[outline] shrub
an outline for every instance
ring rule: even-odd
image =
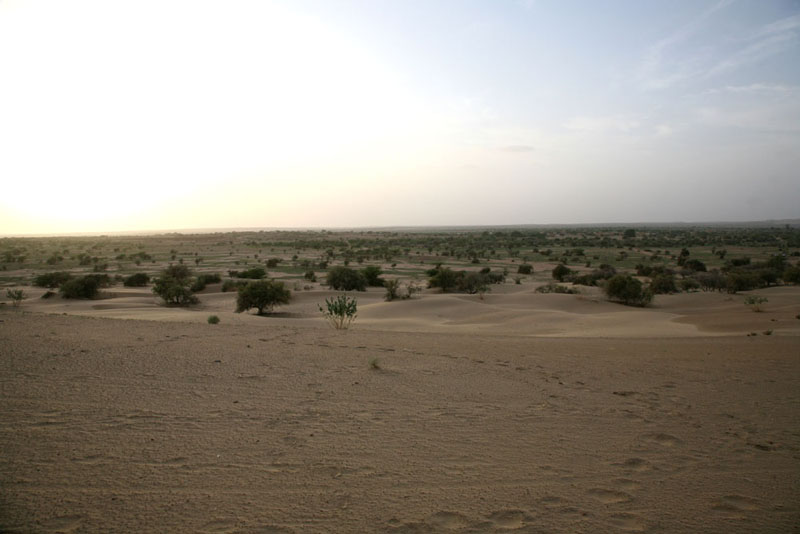
[[[746,291],[759,288],[763,284],[758,274],[753,272],[730,272],[725,279],[725,286],[728,293],[734,294],[740,291]]]
[[[19,289],[6,289],[6,296],[11,300],[14,307],[19,307],[22,301],[27,298],[27,296],[24,291],[25,290]]]
[[[614,276],[606,282],[604,290],[610,300],[618,301],[626,305],[639,306],[645,306],[652,301],[653,294],[649,289],[645,289],[640,281],[630,275],[624,274],[620,274]]]
[[[523,274],[528,275],[532,274],[533,270],[533,266],[529,264],[521,264],[518,266],[517,273],[519,274]]]
[[[790,266],[785,269],[782,276],[784,282],[794,284],[800,284],[800,265],[793,265],[795,266]]]
[[[385,301],[392,301],[398,298],[399,294],[400,284],[399,279],[388,279],[384,281],[384,286],[386,291],[384,297]]]
[[[68,272],[51,272],[49,273],[44,273],[35,277],[33,281],[33,286],[42,287],[53,289],[61,286],[65,282],[71,279],[72,275]]]
[[[177,265],[171,265],[164,270],[159,278],[155,279],[152,291],[164,300],[166,304],[171,305],[183,306],[197,303],[198,299],[193,293],[190,287],[191,283],[191,270],[185,265],[179,264]]]
[[[660,274],[653,277],[650,284],[651,291],[655,294],[669,294],[678,292],[674,275],[668,274]]]
[[[726,280],[719,270],[715,269],[706,273],[701,272],[694,275],[694,279],[698,282],[703,291],[722,291],[726,286]]]
[[[759,312],[763,311],[762,305],[769,301],[767,298],[758,296],[748,296],[743,300],[744,305],[748,306],[755,312]]]
[[[680,287],[683,291],[690,292],[697,291],[700,287],[700,283],[693,278],[682,278],[679,283]]]
[[[430,276],[428,284],[430,288],[441,288],[443,293],[445,293],[457,287],[458,281],[460,274],[447,267],[442,267],[440,266],[426,272]]]
[[[225,292],[237,290],[247,284],[248,282],[241,280],[227,280],[222,284],[221,291]]]
[[[267,268],[276,268],[278,265],[282,260],[279,258],[271,258],[266,261]]]
[[[191,286],[191,290],[195,292],[202,291],[208,284],[217,283],[221,282],[221,278],[219,274],[214,273],[212,274],[202,274],[197,277],[195,281]]]
[[[220,321],[219,317],[216,315],[211,315],[207,318],[207,322],[210,324],[214,325],[219,323]]]
[[[263,279],[266,275],[266,270],[261,267],[256,267],[240,272],[236,272],[235,276],[239,278],[250,279]]]
[[[257,315],[263,315],[265,310],[271,310],[275,305],[286,304],[291,300],[291,293],[289,289],[285,288],[284,283],[271,280],[261,280],[259,281],[251,282],[238,289],[237,303],[235,312],[240,313],[246,311],[252,308],[257,308]]]
[[[576,288],[570,288],[566,286],[554,283],[552,281],[547,284],[536,288],[535,292],[540,293],[547,294],[551,293],[564,294],[578,294],[581,292]]]
[[[313,270],[309,270],[304,273],[304,279],[309,280],[307,281],[315,282],[317,281],[315,273]]]
[[[381,287],[384,285],[384,281],[378,277],[384,273],[379,266],[374,266],[370,265],[363,268],[361,272],[366,280],[368,286],[373,287]]]
[[[560,282],[563,282],[566,276],[573,272],[567,266],[563,264],[558,264],[552,271],[552,278]]]
[[[73,278],[62,284],[60,288],[60,292],[63,298],[72,299],[93,299],[98,295],[101,285],[101,281],[98,276],[92,275],[80,276],[82,277]]]
[[[335,298],[326,299],[324,309],[320,304],[319,308],[326,320],[336,329],[347,329],[357,316],[357,303],[356,299],[343,294]]]
[[[150,280],[150,276],[145,273],[136,273],[124,278],[123,285],[127,287],[143,287],[147,285]]]
[[[682,266],[686,269],[691,271],[700,272],[706,272],[707,270],[706,265],[701,261],[697,259],[689,259],[684,262]]]
[[[362,291],[366,290],[367,281],[363,273],[344,266],[337,266],[330,269],[327,275],[327,285],[336,290],[348,291],[353,290]]]
[[[457,288],[461,291],[471,294],[482,294],[489,291],[489,274],[483,274],[476,272],[469,272],[459,277]]]

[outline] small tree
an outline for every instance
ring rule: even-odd
[[[517,273],[520,274],[530,275],[533,271],[533,266],[529,264],[520,264],[518,267]]]
[[[235,312],[240,313],[246,311],[252,308],[257,308],[257,315],[263,315],[265,310],[271,310],[274,306],[282,304],[288,304],[291,298],[291,293],[289,289],[285,288],[284,283],[271,280],[263,280],[248,283],[244,286],[239,288],[237,298],[237,306]]]
[[[143,287],[147,285],[150,280],[150,276],[145,273],[136,273],[124,278],[123,285],[127,287]]]
[[[744,299],[743,303],[751,308],[755,312],[762,312],[763,310],[762,305],[768,302],[767,298],[759,296],[749,296]]]
[[[60,288],[60,292],[63,298],[70,299],[93,299],[97,297],[101,286],[102,280],[98,275],[88,275],[75,278],[73,278],[62,284]]]
[[[368,286],[373,287],[382,287],[384,284],[384,280],[378,277],[383,273],[382,269],[378,266],[369,265],[369,266],[364,267],[361,271],[365,278]]]
[[[350,325],[357,317],[357,300],[344,294],[334,298],[332,297],[325,300],[325,307],[320,305],[319,308],[326,320],[336,329],[348,329]]]
[[[652,301],[653,295],[650,290],[644,288],[642,282],[628,274],[620,274],[613,277],[607,281],[604,288],[607,296],[611,300],[618,301],[626,305],[639,306],[644,307]]]
[[[171,305],[183,306],[197,303],[198,299],[193,293],[190,287],[191,283],[191,270],[186,266],[182,264],[171,265],[164,270],[161,276],[154,281],[153,292],[164,300],[166,304]]]
[[[332,289],[346,291],[354,290],[361,291],[366,291],[367,280],[363,273],[344,266],[337,266],[330,269],[327,275],[327,283]]]
[[[552,277],[559,282],[563,282],[565,277],[572,273],[572,271],[566,265],[562,264],[558,264],[552,271]]]
[[[400,283],[399,279],[384,279],[384,285],[386,292],[384,298],[387,301],[392,301],[398,298],[399,296]]]
[[[651,281],[650,288],[654,294],[669,294],[678,292],[674,275],[663,273],[654,276]]]
[[[7,289],[6,295],[12,302],[12,304],[15,308],[20,306],[22,300],[26,299],[27,295],[25,294],[24,290],[20,289]]]
[[[429,287],[434,288],[441,288],[443,293],[445,293],[457,286],[460,275],[448,267],[440,267],[427,272],[430,276],[429,281]]]
[[[56,272],[44,273],[35,277],[33,281],[33,286],[42,287],[53,289],[61,286],[65,282],[71,279],[72,275],[68,272],[60,271],[62,272]]]

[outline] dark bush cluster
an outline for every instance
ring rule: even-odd
[[[33,281],[33,286],[48,288],[56,288],[61,286],[65,282],[69,280],[73,277],[71,273],[62,271],[60,272],[56,272],[44,273],[35,277]]]
[[[504,282],[506,277],[504,273],[496,272],[492,272],[486,267],[479,272],[471,271],[454,271],[450,268],[439,265],[435,268],[429,270],[425,273],[429,276],[428,286],[432,288],[441,288],[443,293],[453,291],[471,294],[487,292],[491,284],[499,284]]]
[[[147,285],[150,280],[150,276],[145,273],[136,273],[124,278],[123,285],[127,287],[143,287]]]
[[[366,291],[367,279],[364,273],[345,266],[336,266],[329,270],[327,276],[327,285],[336,290],[347,291]]]
[[[604,288],[605,292],[609,299],[620,302],[626,305],[637,306],[643,307],[648,305],[652,300],[653,294],[649,289],[644,287],[641,281],[628,274],[618,274],[606,281]]]
[[[63,298],[72,299],[93,299],[97,297],[101,288],[109,287],[112,283],[107,274],[92,274],[73,278],[63,283],[60,287],[60,292]]]

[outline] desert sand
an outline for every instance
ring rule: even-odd
[[[800,530],[800,319],[800,287],[778,287],[754,292],[770,298],[763,314],[743,307],[741,295],[702,293],[659,296],[652,308],[638,309],[612,304],[590,290],[581,295],[540,295],[531,286],[506,284],[483,296],[425,294],[413,300],[386,303],[378,289],[359,294],[359,316],[350,331],[333,331],[320,318],[316,305],[333,293],[320,290],[297,292],[294,302],[268,317],[232,313],[234,296],[210,285],[196,308],[184,309],[161,307],[148,289],[111,288],[104,299],[91,301],[40,300],[36,288],[17,311],[6,305],[0,313],[0,532],[726,532],[795,532]],[[218,326],[205,323],[211,313],[221,317]]]

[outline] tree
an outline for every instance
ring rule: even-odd
[[[39,287],[43,287],[52,289],[60,286],[65,282],[71,279],[72,275],[68,272],[56,272],[44,273],[35,277],[33,281],[33,285]]]
[[[400,283],[399,279],[388,279],[384,281],[384,285],[386,292],[384,298],[387,301],[391,301],[397,299],[399,296]]]
[[[325,307],[319,306],[319,310],[332,326],[337,329],[347,329],[357,316],[357,300],[344,294],[334,298],[325,299]]]
[[[456,287],[459,279],[459,273],[457,273],[448,267],[440,267],[427,272],[430,276],[429,281],[429,287],[434,288],[441,288],[443,293],[445,293]]]
[[[239,288],[238,292],[236,312],[239,313],[246,311],[252,308],[257,308],[257,315],[263,315],[265,310],[271,311],[274,306],[282,304],[288,304],[291,299],[291,292],[285,287],[283,282],[279,282],[271,280],[262,280],[251,282]]]
[[[639,306],[644,307],[652,301],[653,295],[650,290],[644,288],[642,282],[630,275],[626,274],[618,274],[607,281],[604,288],[607,296],[611,300],[618,301],[626,305]]]
[[[147,285],[150,280],[150,276],[145,273],[136,273],[129,276],[123,281],[123,285],[127,287],[143,287]]]
[[[518,267],[518,274],[523,274],[528,275],[532,274],[533,270],[533,266],[529,264],[520,264]]]
[[[379,276],[384,273],[379,266],[369,265],[362,269],[361,272],[365,278],[368,286],[373,287],[382,287],[384,283],[383,279],[379,278]]]
[[[367,280],[363,273],[344,266],[335,266],[327,273],[327,285],[336,290],[348,291],[353,290],[362,291],[366,291]]]
[[[166,304],[171,305],[183,306],[197,303],[198,299],[190,288],[192,271],[186,266],[180,264],[168,266],[163,272],[161,276],[154,281],[153,292],[164,300]]]
[[[19,307],[21,301],[27,298],[27,296],[24,291],[25,290],[19,289],[6,289],[6,296],[11,300],[14,307]]]
[[[674,275],[663,273],[654,276],[651,281],[650,286],[651,291],[655,294],[669,294],[678,292]]]
[[[73,278],[61,284],[60,291],[63,298],[72,299],[93,299],[98,295],[102,281],[100,277],[96,275],[87,275],[76,278]]]
[[[552,271],[552,277],[562,283],[565,277],[572,273],[572,272],[566,265],[562,264],[558,264]]]

